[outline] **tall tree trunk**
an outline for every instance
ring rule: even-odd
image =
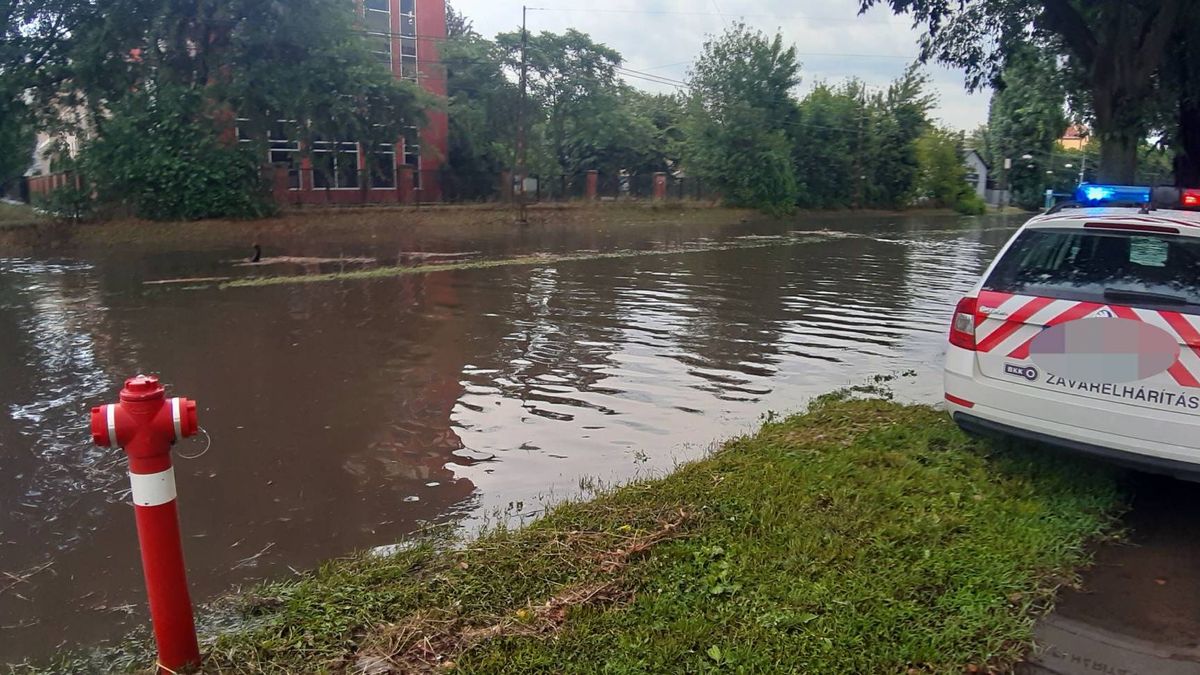
[[[1098,69],[1093,78],[1093,104],[1095,119],[1095,136],[1101,144],[1098,178],[1100,182],[1129,184],[1135,182],[1137,166],[1137,152],[1143,124],[1136,116],[1128,114],[1131,103],[1137,97],[1129,95],[1132,90],[1145,88],[1140,86],[1127,86],[1116,73],[1115,69]]]
[[[1109,183],[1131,184],[1135,182],[1138,159],[1137,153],[1139,144],[1138,138],[1124,133],[1114,135],[1102,136],[1098,178],[1100,182]]]
[[[1179,108],[1179,146],[1175,160],[1175,179],[1177,187],[1193,187],[1200,188],[1200,101],[1186,94],[1181,97]]]

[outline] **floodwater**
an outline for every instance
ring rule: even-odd
[[[146,284],[185,277],[297,274],[372,263],[287,260],[255,267],[236,266],[249,247],[207,252],[77,251],[42,257],[0,259],[0,665],[110,640],[147,621],[124,458],[89,444],[89,407],[114,400],[123,378],[142,372],[161,374],[169,393],[195,399],[212,448],[198,458],[176,460],[181,515],[194,598],[202,603],[241,583],[288,575],[350,551],[393,544],[428,523],[458,522],[469,528],[493,518],[535,515],[545,504],[579,493],[582,478],[616,481],[667,471],[677,462],[701,456],[713,441],[752,429],[765,412],[799,410],[811,397],[880,374],[903,374],[892,385],[902,399],[938,402],[945,325],[956,298],[971,285],[1020,221],[939,217],[840,219],[698,227],[660,225],[582,233],[546,228],[471,241],[415,240],[346,246],[332,241],[269,242],[269,256],[374,258],[383,263],[426,259],[429,252],[476,257],[588,250],[629,252],[627,256],[415,274],[391,278],[222,289],[210,284]],[[206,448],[204,438],[179,444],[178,452],[193,456]]]

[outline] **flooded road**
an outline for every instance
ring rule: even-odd
[[[194,460],[177,460],[181,515],[194,598],[201,603],[243,583],[309,568],[330,557],[396,542],[427,523],[455,522],[472,527],[495,518],[534,515],[548,503],[580,493],[581,479],[616,481],[662,472],[705,451],[713,441],[752,429],[765,412],[799,410],[813,396],[881,374],[915,372],[892,383],[901,399],[937,402],[947,315],[1020,221],[923,217],[858,220],[844,218],[699,227],[666,225],[607,232],[514,231],[470,241],[386,241],[349,248],[327,241],[276,241],[265,244],[273,257],[368,257],[386,265],[433,252],[481,259],[545,252],[625,252],[618,257],[443,271],[387,278],[225,289],[209,284],[146,285],[149,280],[318,272],[370,263],[287,260],[263,267],[236,267],[245,250],[60,253],[52,258],[0,259],[0,663],[45,658],[58,649],[110,640],[147,621],[123,456],[90,445],[87,415],[90,406],[114,400],[123,378],[141,372],[161,374],[169,393],[198,400],[200,423],[212,437],[211,451]],[[189,456],[205,449],[203,440],[177,448]]]

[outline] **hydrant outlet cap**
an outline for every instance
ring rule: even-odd
[[[164,389],[156,376],[139,375],[127,380],[124,388],[119,395],[122,401],[145,401],[164,397]]]
[[[91,409],[90,421],[90,425],[92,437],[94,444],[103,447],[108,447],[110,444],[106,416],[104,407],[95,407]]]

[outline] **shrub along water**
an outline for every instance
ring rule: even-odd
[[[806,414],[766,423],[757,435],[732,441],[715,454],[660,479],[637,482],[589,501],[563,504],[527,528],[497,530],[453,549],[424,544],[388,557],[364,556],[335,561],[299,579],[265,585],[238,599],[248,626],[209,641],[206,670],[249,672],[399,672],[452,667],[463,672],[694,672],[722,668],[759,672],[896,673],[909,669],[957,672],[967,665],[1007,667],[1030,646],[1032,624],[1087,560],[1086,544],[1110,531],[1119,500],[1113,474],[1094,465],[1022,448],[1005,448],[966,437],[938,409],[833,396],[820,399]]]

